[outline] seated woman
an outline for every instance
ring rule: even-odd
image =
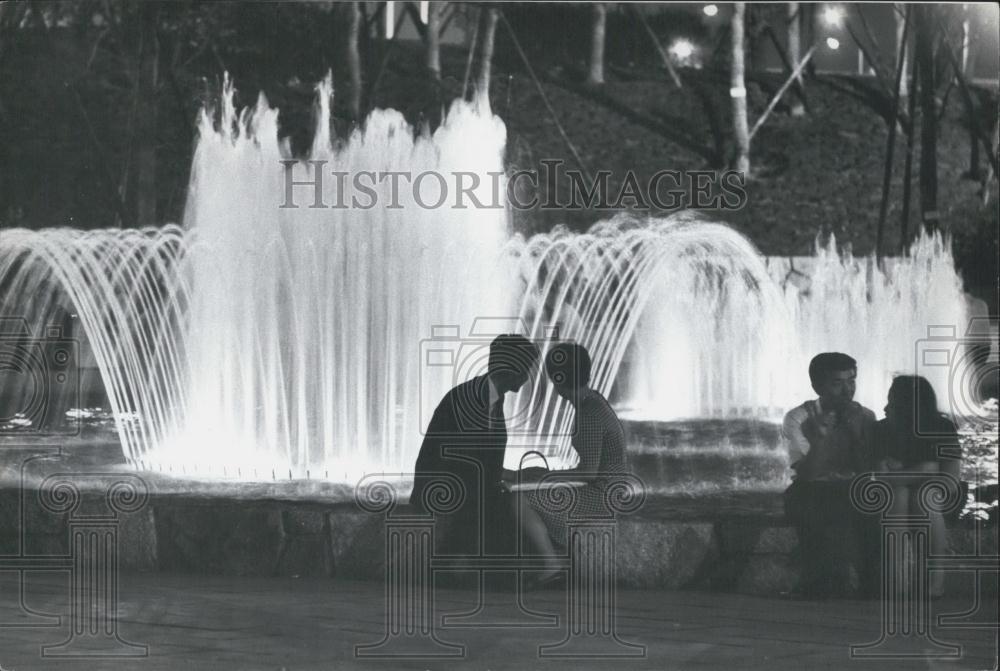
[[[935,474],[944,474],[952,477],[958,487],[961,459],[959,441],[955,424],[939,411],[935,392],[927,379],[917,376],[898,376],[893,380],[888,393],[885,419],[876,423],[874,437],[876,455],[881,458],[877,469],[883,471],[901,471],[910,473],[913,477],[893,478],[892,516],[908,515],[922,518],[924,511],[918,499],[920,488]],[[948,552],[948,538],[944,515],[940,512],[930,511],[930,552],[936,556]],[[933,570],[930,574],[931,597],[942,597],[944,592],[944,572]]]
[[[519,505],[519,517],[522,531],[541,554],[551,559],[550,566],[539,578],[539,584],[550,583],[560,576],[555,559],[556,545],[566,548],[568,518],[607,517],[609,513],[605,500],[605,493],[615,474],[626,474],[624,431],[614,411],[602,395],[589,387],[591,364],[590,355],[584,347],[575,343],[561,343],[549,349],[545,361],[546,372],[557,393],[575,408],[575,429],[572,433],[572,445],[578,454],[579,462],[575,468],[559,472],[569,479],[585,483],[575,490],[575,502],[572,511],[557,510],[544,492],[532,491],[527,497],[527,505]]]

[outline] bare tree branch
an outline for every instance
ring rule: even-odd
[[[644,16],[634,7],[630,6],[634,14],[639,20],[653,43],[661,60],[661,62],[668,71],[673,82],[678,89],[683,88],[682,82],[671,62],[669,56],[655,33],[649,25]]]
[[[887,122],[888,132],[886,154],[884,165],[882,189],[879,214],[876,230],[876,242],[875,246],[876,262],[881,264],[884,235],[884,228],[888,210],[889,195],[894,165],[894,152],[896,136],[896,120],[900,101],[901,83],[904,77],[903,58],[911,22],[910,17],[911,13],[908,9],[904,18],[903,34],[899,46],[899,54],[896,60],[896,67],[892,118]]]
[[[592,183],[591,174],[574,144],[568,136],[558,116],[553,108],[524,51],[511,25],[502,11],[497,10],[500,19],[504,24],[519,55],[530,77],[533,81],[547,110],[554,122],[560,134],[583,173],[588,183]]]

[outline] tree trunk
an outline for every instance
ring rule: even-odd
[[[894,3],[894,9],[893,13],[895,22],[897,50],[896,50],[898,62],[899,58],[898,54],[902,54],[902,66],[903,77],[901,81],[900,89],[899,93],[901,102],[901,107],[907,105],[907,100],[909,96],[909,87],[908,78],[906,75],[908,69],[909,51],[908,45],[899,45],[904,38],[905,14],[905,3]],[[898,69],[901,65],[897,62],[896,66]]]
[[[0,4],[0,69],[4,64],[4,53],[7,42],[6,43],[8,28],[9,16],[13,9],[13,4],[4,2]],[[9,118],[3,103],[3,91],[0,91],[0,122],[7,123]]]
[[[428,13],[425,44],[426,48],[426,66],[430,77],[436,81],[440,81],[441,77],[440,52],[440,2],[433,2],[428,2]]]
[[[604,56],[607,7],[602,3],[593,4],[593,14],[589,68],[587,83],[591,85],[601,85],[605,83],[604,72]]]
[[[787,7],[787,18],[788,22],[787,33],[787,41],[789,58],[793,71],[801,59],[801,47],[800,30],[801,20],[799,2],[788,2]],[[801,97],[797,96],[792,103],[790,111],[792,116],[801,116],[805,114],[805,108]],[[796,78],[796,92],[800,93],[805,86],[801,75]]]
[[[5,40],[8,28],[9,18],[8,18],[13,11],[13,3],[2,2],[0,5],[0,63],[2,63],[2,59],[4,48],[6,44]]]
[[[968,71],[968,64],[970,53],[970,22],[967,15],[963,18],[962,25],[961,61],[961,71],[962,75],[966,75]]]
[[[140,4],[139,29],[139,62],[137,83],[139,100],[137,131],[135,189],[136,222],[141,226],[157,225],[156,143],[157,129],[157,107],[156,100],[159,58],[159,46],[157,32],[158,8],[154,2]]]
[[[915,140],[916,128],[915,120],[916,116],[916,96],[910,96],[908,100],[907,116],[910,120],[909,132],[907,136],[907,142],[903,182],[902,205],[900,224],[900,253],[905,252],[910,243],[909,224],[909,218],[911,199],[913,163],[913,152]],[[912,80],[910,90],[917,90],[917,77],[919,73],[919,68],[915,62],[911,76]],[[911,22],[916,20],[915,9],[910,18]]]
[[[968,107],[968,126],[970,147],[968,177],[970,179],[978,181],[981,177],[980,168],[980,143],[976,128],[977,121],[975,117],[976,111],[970,104]]]
[[[478,8],[475,12],[476,19],[471,37],[469,40],[469,46],[467,54],[462,86],[462,99],[467,100],[467,94],[471,77],[473,63],[484,18],[482,8]],[[471,23],[472,10],[471,9],[466,12],[467,21]]]
[[[734,138],[736,149],[734,169],[748,176],[750,171],[749,134],[745,80],[745,64],[744,60],[745,46],[744,32],[745,2],[735,2],[733,6],[733,13],[731,21],[731,66],[730,93],[732,104]]]
[[[917,19],[916,28],[915,55],[918,62],[919,78],[919,99],[921,115],[921,150],[919,172],[921,215],[925,229],[932,231],[938,229],[939,217],[937,206],[937,165],[936,156],[937,134],[936,71],[934,53],[934,34],[936,13],[932,4],[914,6]]]
[[[989,204],[990,187],[992,180],[997,173],[994,169],[991,161],[985,176],[981,183],[981,193],[982,203],[984,207]],[[995,157],[1000,146],[1000,119],[995,123],[990,145],[990,150]]]
[[[359,2],[349,2],[346,8],[347,20],[346,58],[349,74],[348,108],[352,119],[359,122],[361,116],[362,78],[361,61],[359,47],[359,42],[361,19]]]
[[[478,95],[488,96],[491,78],[492,61],[494,49],[496,28],[499,20],[499,10],[494,7],[490,7],[486,10],[484,22],[480,58],[480,65],[477,82]]]
[[[882,189],[880,204],[879,217],[877,222],[875,251],[877,263],[881,266],[883,248],[885,223],[888,212],[889,197],[893,172],[897,122],[900,106],[900,90],[902,82],[905,78],[903,68],[902,58],[897,53],[897,65],[894,75],[892,114],[887,121],[888,132],[886,154],[884,165]],[[909,27],[909,10],[905,18],[904,29],[899,47],[900,51],[908,35]]]

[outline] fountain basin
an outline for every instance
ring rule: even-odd
[[[250,482],[136,471],[125,463],[117,442],[90,430],[57,446],[40,439],[14,441],[10,435],[0,440],[0,553],[3,557],[67,555],[73,515],[103,509],[109,487],[124,478],[140,478],[150,494],[141,509],[118,514],[119,560],[123,570],[188,572],[227,575],[328,575],[341,578],[381,580],[384,574],[385,519],[355,506],[352,486],[321,480],[281,480]],[[618,579],[623,586],[638,588],[699,588],[771,595],[793,588],[798,576],[795,532],[783,517],[780,491],[785,473],[776,424],[747,419],[674,422],[625,422],[633,471],[647,483],[648,497],[639,512],[618,519]],[[995,512],[987,516],[965,515],[950,532],[953,551],[960,554],[997,554],[997,520]],[[62,474],[78,488],[81,504],[73,511],[52,511],[39,496],[46,478]],[[982,449],[982,460],[968,459],[967,480],[984,468],[992,474],[979,492],[990,501],[996,498],[995,439]],[[953,593],[970,593],[976,588],[971,573],[950,576]],[[732,484],[743,468],[752,468],[757,477],[741,487]],[[996,593],[995,575],[987,575],[981,588]]]
[[[781,491],[787,484],[787,458],[781,444],[779,425],[754,419],[693,419],[669,422],[624,420],[630,471],[641,479],[650,493],[691,495],[738,491]],[[33,455],[41,460],[25,474],[28,482],[39,483],[49,472],[107,472],[110,478],[119,473],[138,472],[154,493],[172,495],[219,496],[237,499],[271,499],[352,502],[354,490],[340,478],[331,478],[320,472],[309,478],[289,478],[288,473],[275,469],[256,471],[235,466],[191,465],[149,470],[127,464],[112,426],[106,416],[95,413],[80,420],[80,430],[76,436],[58,437],[58,442],[32,435],[0,435],[0,448],[6,447],[21,460]],[[0,459],[0,469],[6,461],[5,474],[0,480],[19,483],[20,476],[11,471],[13,460]]]
[[[124,571],[159,571],[238,576],[327,576],[346,579],[383,580],[385,569],[385,519],[380,515],[362,511],[352,504],[315,500],[282,500],[194,494],[152,494],[143,509],[118,516],[119,564]],[[651,495],[639,513],[620,519],[617,529],[617,570],[619,582],[624,587],[669,589],[694,588],[773,596],[793,588],[798,576],[795,533],[782,517],[779,494],[741,492],[695,496]],[[69,553],[70,513],[55,514],[37,506],[37,490],[2,487],[0,497],[0,553],[8,557],[23,554],[41,558]],[[986,555],[998,553],[996,522],[964,521],[950,532],[955,553]],[[971,593],[976,588],[971,573],[949,575],[949,589],[954,593]],[[93,490],[82,494],[82,508],[102,506],[101,494]],[[981,590],[996,594],[995,575],[986,574]],[[18,542],[18,531],[25,531],[23,546]]]

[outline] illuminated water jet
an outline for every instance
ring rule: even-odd
[[[553,329],[588,346],[595,358],[594,384],[633,419],[667,421],[685,418],[755,417],[768,421],[812,393],[805,378],[807,357],[826,348],[847,351],[861,361],[858,400],[879,410],[892,373],[914,368],[914,344],[931,324],[964,324],[964,300],[948,247],[938,236],[919,239],[908,255],[879,270],[868,260],[839,255],[833,245],[817,249],[806,292],[783,280],[788,269],[762,258],[749,241],[729,228],[683,213],[663,219],[614,218],[578,235],[561,228],[527,239],[510,234],[505,211],[487,208],[421,207],[407,189],[396,191],[397,208],[385,183],[378,183],[374,208],[309,208],[300,185],[299,208],[285,207],[287,146],[278,141],[277,114],[262,97],[254,110],[237,113],[228,87],[218,117],[202,113],[184,225],[126,231],[6,230],[0,248],[1,316],[24,318],[37,336],[60,315],[76,314],[84,364],[93,362],[106,392],[126,460],[137,468],[249,479],[306,478],[352,481],[368,472],[409,470],[419,445],[427,414],[449,385],[482,371],[482,348],[450,366],[428,366],[421,346],[442,326],[466,336],[479,317],[509,317],[540,339]],[[502,173],[505,130],[500,120],[476,104],[456,103],[434,135],[417,135],[397,112],[377,111],[342,144],[329,137],[329,83],[318,86],[317,129],[309,159],[291,167],[294,182],[308,183],[317,164],[332,174],[366,171]],[[565,433],[571,414],[540,379],[511,401],[507,416],[519,422],[507,466],[515,466],[525,447],[540,448],[560,465],[574,461]],[[336,180],[322,184],[322,202],[337,203]],[[483,177],[479,201],[492,202],[492,181]],[[479,334],[471,343],[488,343],[488,334]]]

